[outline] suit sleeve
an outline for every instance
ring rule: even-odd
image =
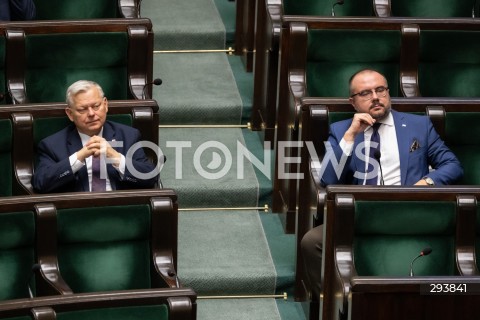
[[[126,146],[124,155],[126,163],[125,173],[122,179],[117,171],[117,178],[121,180],[123,184],[128,184],[128,188],[153,188],[158,181],[159,177],[159,173],[155,165],[148,159],[140,143],[140,134],[138,130],[135,130],[134,136],[132,140],[132,143]]]
[[[331,126],[328,140],[325,146],[326,152],[321,164],[320,177],[322,186],[326,187],[327,185],[336,184],[350,184],[352,179],[349,168],[352,157],[352,153],[350,151],[347,155],[342,148],[341,143],[344,134],[335,124]]]
[[[434,170],[427,175],[435,182],[435,185],[449,185],[458,182],[463,176],[463,169],[460,162],[451,150],[446,145],[434,128],[432,123],[429,118],[427,118],[428,124],[427,123],[428,133],[428,160],[430,165]]]
[[[32,183],[35,190],[40,193],[49,193],[75,180],[75,176],[71,168],[68,156],[61,160],[54,152],[55,146],[49,144],[44,140],[39,143],[37,147],[38,164],[35,170]]]

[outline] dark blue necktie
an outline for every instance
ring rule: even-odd
[[[368,185],[377,185],[378,183],[378,165],[376,169],[371,163],[373,161],[378,161],[374,155],[378,149],[379,152],[380,148],[380,137],[378,132],[379,126],[380,128],[381,123],[376,122],[372,127],[373,131],[371,137],[369,151],[369,162],[367,171],[369,175],[373,175],[373,177],[369,179],[367,179],[365,184]]]
[[[92,192],[99,191],[106,191],[106,179],[101,179],[100,174],[100,162],[101,164],[100,156],[96,157],[92,156],[92,189],[91,187]]]

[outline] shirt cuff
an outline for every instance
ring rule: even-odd
[[[77,159],[77,153],[73,153],[69,158],[70,165],[73,173],[75,174],[77,172],[84,166],[85,166],[85,163]]]
[[[125,172],[126,162],[125,157],[122,153],[120,156],[120,162],[118,166],[114,165],[112,165],[118,172],[120,175],[122,179],[123,179]]]
[[[345,155],[350,156],[352,153],[354,143],[352,142],[347,142],[343,137],[339,144],[340,147]]]

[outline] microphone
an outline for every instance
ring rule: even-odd
[[[433,250],[429,247],[425,247],[420,253],[420,254],[413,259],[410,265],[410,277],[412,277],[414,276],[413,267],[414,262],[420,257],[429,255],[432,251]]]
[[[30,276],[29,276],[27,284],[29,296],[30,298],[34,298],[34,297],[32,289],[30,285],[30,283],[35,273],[36,272],[40,270],[41,268],[40,264],[35,263],[35,264],[32,265]]]
[[[383,185],[384,185],[383,174],[382,168],[380,160],[381,156],[381,153],[379,149],[376,149],[374,152],[374,157],[377,161],[379,165],[380,171],[380,184]]]
[[[158,86],[162,84],[164,82],[159,78],[154,79],[152,82],[150,82],[145,84],[142,91],[143,97],[144,100],[146,97],[146,93],[145,91],[148,85],[152,84],[156,86]]]
[[[331,16],[334,17],[335,15],[335,11],[334,9],[336,5],[342,5],[344,4],[344,0],[339,0],[335,2],[332,7],[331,12]]]

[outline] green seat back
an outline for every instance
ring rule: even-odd
[[[331,16],[332,12],[332,6],[335,1],[303,0],[285,0],[282,2],[285,15],[304,15],[327,16]],[[342,5],[335,6],[335,16],[374,16],[373,9],[372,0],[357,0],[355,1],[347,1]]]
[[[126,206],[110,206],[106,207],[66,209],[58,210],[58,257],[60,272],[67,283],[75,293],[134,289],[151,288],[150,271],[150,207],[146,205],[130,205]]]
[[[0,139],[0,176],[2,177],[0,180],[0,196],[12,196],[12,181],[13,177],[12,158],[12,151],[13,145],[12,140],[13,138],[12,125],[11,121],[7,119],[2,119],[4,120],[0,120],[0,133],[1,131]]]
[[[426,247],[432,247],[432,254],[416,261],[414,266],[415,274],[425,276],[454,275],[455,269],[455,202],[430,202],[392,201],[357,201],[355,218],[354,253],[355,268],[360,276],[408,276],[411,261]]]
[[[5,38],[2,36],[0,36],[0,93],[4,93],[8,92],[5,79],[6,78],[5,71],[5,56],[6,54],[5,49],[6,51]],[[5,104],[5,99],[3,99],[0,103],[1,104]]]
[[[421,32],[420,41],[420,49],[418,76],[419,86],[422,96],[431,97],[480,97],[480,60],[480,32],[476,31],[431,31],[425,30]]]
[[[118,32],[101,32],[93,33],[88,32],[84,33],[35,35],[26,35],[26,54],[27,64],[25,73],[27,92],[30,102],[65,102],[65,93],[69,85],[78,80],[93,80],[101,85],[107,97],[111,100],[121,100],[129,98],[129,88],[127,76],[128,58],[128,37],[126,33]]]
[[[307,80],[308,96],[323,97],[349,97],[349,90],[348,81],[354,73],[364,68],[371,68],[384,74],[388,80],[391,96],[399,96],[399,68],[401,41],[400,32],[396,31],[361,30],[309,30],[308,37]]]
[[[401,17],[430,17],[434,18],[443,17],[471,17],[472,13],[473,1],[467,0],[457,0],[453,1],[449,0],[393,0],[391,3],[391,15]]]
[[[87,19],[119,18],[118,9],[118,0],[39,0],[35,0],[36,12],[36,20],[42,20]]]
[[[0,214],[0,300],[5,300],[23,298],[29,297],[28,290],[28,283],[32,273],[31,269],[35,261],[34,247],[35,245],[35,220],[33,212],[14,212],[10,213],[4,213]]]
[[[446,113],[445,129],[446,133],[445,142],[458,158],[464,169],[464,177],[458,184],[473,185],[480,185],[480,127],[478,124],[480,120],[480,112],[449,112]]]
[[[140,306],[130,307],[108,308],[89,309],[76,311],[61,312],[57,312],[57,320],[82,320],[86,319],[93,320],[169,320],[169,313],[166,305],[154,305],[152,306]]]

